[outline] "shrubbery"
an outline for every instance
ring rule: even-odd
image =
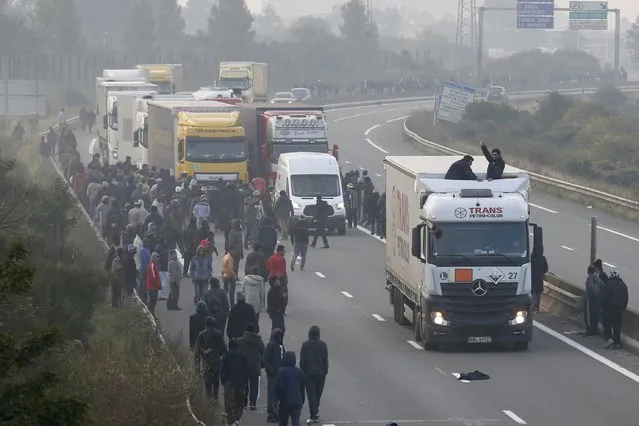
[[[593,186],[603,183],[639,193],[639,170],[636,165],[636,160],[639,156],[639,110],[636,102],[630,100],[620,91],[612,86],[601,89],[589,99],[580,99],[552,93],[538,101],[538,107],[532,112],[518,110],[508,105],[480,102],[469,105],[464,116],[464,122],[457,124],[443,123],[438,133],[439,140],[464,141],[474,146],[482,139],[492,147],[501,148],[507,161],[529,167],[545,168],[580,178]],[[421,129],[421,133],[427,137],[428,129]]]
[[[112,309],[105,302],[110,279],[102,267],[106,249],[96,238],[86,219],[76,208],[71,197],[50,168],[36,155],[28,165],[0,158],[0,375],[0,424],[5,425],[131,425],[154,424],[188,425],[194,423],[186,407],[186,398],[193,390],[195,382],[190,359],[174,344],[170,350],[163,346],[148,320],[134,300],[128,301],[122,309]],[[29,143],[17,144],[1,141],[3,158],[20,157],[34,148]],[[185,367],[178,370],[176,359]]]

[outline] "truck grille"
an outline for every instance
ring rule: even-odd
[[[507,321],[512,317],[513,311],[517,306],[516,302],[518,283],[514,282],[503,282],[496,285],[490,285],[486,294],[480,297],[473,295],[470,283],[442,283],[441,285],[443,300],[443,307],[449,320],[455,322],[459,321],[468,322],[472,322],[477,324],[486,323],[492,323],[500,321]]]

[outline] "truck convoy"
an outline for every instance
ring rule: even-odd
[[[142,135],[138,134],[136,143],[147,138],[144,133],[148,132],[148,162],[154,166],[171,170],[176,176],[182,173],[186,173],[202,183],[216,181],[220,179],[231,181],[248,181],[247,156],[245,132],[240,119],[240,114],[237,107],[213,101],[177,100],[148,101],[148,112],[147,121],[142,130]]]
[[[459,157],[437,156],[389,156],[384,160],[387,198],[386,288],[389,292],[395,322],[402,324],[412,321],[415,341],[421,341],[426,350],[435,350],[440,344],[459,343],[479,344],[498,343],[512,343],[517,348],[525,350],[532,339],[531,282],[529,227],[533,227],[534,247],[543,248],[542,229],[529,222],[529,201],[530,185],[528,172],[507,166],[502,179],[482,182],[444,179],[447,169]],[[486,160],[475,159],[474,170],[486,170]],[[487,174],[474,172],[484,180]]]
[[[322,107],[299,104],[276,105],[270,104],[241,104],[240,108],[242,119],[247,136],[250,164],[251,176],[259,175],[273,180],[277,174],[277,165],[280,154],[291,152],[309,152],[328,153],[328,139],[326,118]]]
[[[239,89],[243,92],[241,96],[243,101],[248,103],[261,102],[267,102],[268,98],[267,71],[267,64],[254,62],[220,62],[218,82],[219,89]]]
[[[146,72],[147,81],[157,85],[157,89],[160,94],[173,94],[183,90],[184,85],[183,64],[143,64],[136,66],[136,69],[142,70]]]

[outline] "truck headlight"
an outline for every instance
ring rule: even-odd
[[[431,319],[434,324],[440,326],[447,326],[451,323],[444,318],[443,312],[436,311],[431,313]]]
[[[528,313],[527,311],[517,311],[514,318],[508,321],[511,326],[514,326],[521,325],[525,323],[527,319]]]
[[[344,208],[344,203],[342,202],[340,202],[336,204],[336,210],[343,210]]]
[[[113,151],[113,158],[116,159],[118,158],[118,154],[117,151]]]

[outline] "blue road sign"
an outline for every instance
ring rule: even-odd
[[[522,29],[550,29],[554,28],[554,8],[555,10],[554,0],[517,0],[517,28]]]

